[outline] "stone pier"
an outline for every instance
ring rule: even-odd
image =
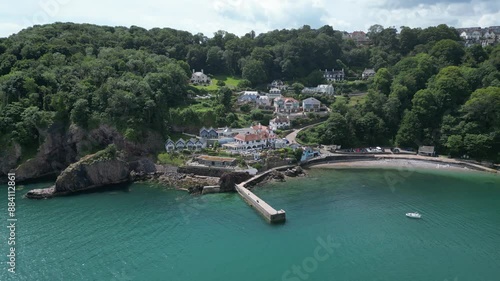
[[[240,185],[236,185],[236,189],[245,201],[257,210],[268,222],[273,223],[278,223],[286,221],[286,214],[284,210],[275,210],[275,209],[242,185],[243,184],[238,184]]]
[[[273,170],[285,170],[295,166],[285,166],[281,167],[275,168],[258,175],[257,175],[246,181],[235,186],[237,191],[247,203],[256,209],[268,222],[273,223],[280,223],[286,221],[286,213],[283,209],[276,210],[271,206],[248,189],[246,188],[247,184],[261,181],[264,176],[265,176]]]

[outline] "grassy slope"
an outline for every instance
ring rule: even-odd
[[[231,76],[217,75],[212,78],[212,83],[208,86],[203,86],[197,85],[199,86],[193,86],[199,89],[204,89],[209,91],[216,90],[218,89],[217,82],[219,81],[223,81],[226,85],[228,87],[233,89],[237,87],[238,83],[243,79]]]

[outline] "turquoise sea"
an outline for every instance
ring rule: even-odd
[[[0,212],[1,230],[0,253],[1,257],[0,280],[218,280],[294,280],[423,280],[427,281],[500,280],[500,176],[478,172],[460,173],[440,170],[407,172],[403,175],[395,170],[369,169],[312,169],[306,178],[291,179],[283,183],[272,183],[255,189],[255,193],[278,209],[283,208],[287,213],[287,223],[279,225],[269,225],[236,194],[220,194],[196,196],[150,184],[131,184],[122,189],[37,201],[21,198],[29,189],[47,186],[51,183],[25,185],[17,194],[16,274],[7,272],[7,190],[5,185],[0,187]],[[421,220],[405,218],[405,212],[418,211],[424,216]],[[389,180],[394,174],[401,175],[399,183]]]

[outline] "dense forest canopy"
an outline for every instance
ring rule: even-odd
[[[91,128],[103,123],[113,125],[130,140],[138,141],[145,130],[155,130],[165,135],[174,123],[187,123],[200,117],[190,110],[179,110],[194,102],[191,98],[198,90],[188,84],[192,69],[202,70],[213,75],[228,75],[241,76],[246,86],[258,87],[275,79],[282,79],[291,85],[296,82],[312,86],[322,81],[319,70],[344,68],[349,79],[357,79],[364,68],[373,68],[377,71],[364,102],[353,106],[347,104],[346,99],[339,99],[331,105],[332,113],[327,122],[318,128],[318,139],[323,143],[341,144],[345,147],[364,145],[394,145],[413,147],[424,144],[437,146],[439,152],[457,156],[467,155],[479,159],[500,160],[500,47],[474,45],[466,48],[455,29],[444,25],[422,29],[403,27],[399,33],[396,29],[373,25],[368,32],[371,44],[359,45],[350,39],[344,39],[341,32],[327,25],[315,30],[306,25],[299,29],[277,30],[257,35],[252,31],[241,37],[220,30],[211,37],[168,28],[112,27],[85,24],[57,23],[29,28],[8,38],[0,38],[0,145],[14,141],[21,144],[42,143],[47,128],[54,123],[75,124],[84,128]],[[234,118],[227,88],[221,87],[216,95],[220,102],[204,119],[214,120],[214,125],[230,125]]]

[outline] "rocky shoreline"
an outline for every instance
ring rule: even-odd
[[[31,199],[46,199],[74,194],[81,192],[95,190],[117,184],[131,182],[148,182],[162,185],[185,191],[196,196],[202,194],[205,187],[216,188],[216,193],[231,192],[235,191],[234,186],[253,177],[246,172],[229,172],[225,173],[220,177],[204,176],[200,175],[179,173],[177,167],[165,165],[157,165],[153,163],[148,159],[142,159],[138,168],[132,169],[128,174],[121,170],[120,173],[116,173],[117,168],[119,170],[132,164],[115,160],[109,160],[92,163],[93,167],[86,166],[80,161],[71,165],[57,178],[55,185],[48,188],[31,190],[24,197]],[[282,171],[273,170],[260,179],[256,184],[261,185],[271,181],[275,181],[284,182],[287,177],[298,177],[306,175],[303,169],[299,166]],[[83,159],[83,163],[88,162],[93,156]],[[213,188],[210,193],[214,193]]]

